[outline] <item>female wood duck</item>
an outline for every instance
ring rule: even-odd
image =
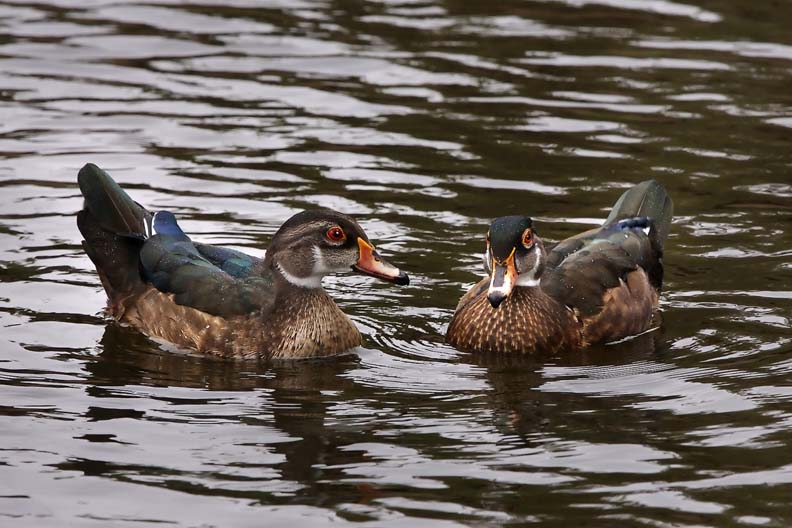
[[[322,278],[327,274],[352,270],[403,285],[409,284],[408,276],[382,259],[356,221],[349,216],[327,209],[300,212],[286,221],[276,233],[263,260],[235,250],[193,242],[180,228],[173,214],[165,211],[152,214],[130,198],[108,174],[93,164],[86,164],[79,173],[78,180],[85,202],[77,217],[78,226],[84,238],[83,247],[95,265],[108,297],[108,311],[117,320],[180,347],[221,356],[241,358],[280,358],[297,359],[339,355],[362,343],[361,335],[353,324],[321,287]]]
[[[663,186],[653,179],[634,186],[621,196],[603,225],[560,242],[547,253],[530,217],[522,216],[501,217],[492,222],[487,236],[484,264],[487,275],[461,298],[447,332],[447,342],[463,351],[505,353],[559,353],[638,334],[648,329],[657,306],[663,278],[662,255],[673,212],[673,205]]]

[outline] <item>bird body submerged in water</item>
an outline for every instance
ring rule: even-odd
[[[503,353],[558,353],[582,348],[597,343],[613,341],[649,330],[658,303],[663,274],[663,245],[668,234],[673,213],[673,205],[663,186],[654,179],[634,186],[621,196],[603,225],[562,241],[548,252],[536,231],[531,218],[524,216],[501,217],[492,222],[488,233],[484,264],[487,275],[460,299],[445,338],[452,345],[464,351]]]
[[[338,355],[363,343],[355,326],[321,287],[321,279],[328,274],[352,270],[399,284],[408,284],[407,275],[381,259],[361,227],[349,216],[327,209],[300,212],[286,221],[275,234],[263,260],[232,249],[193,242],[179,227],[174,215],[166,211],[151,213],[132,200],[108,174],[93,164],[88,164],[80,170],[78,180],[85,202],[77,218],[78,226],[84,238],[83,247],[95,265],[108,297],[108,312],[119,321],[182,348],[226,357],[299,359]]]

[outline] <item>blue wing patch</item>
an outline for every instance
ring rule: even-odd
[[[189,240],[189,238],[183,231],[178,224],[174,214],[168,211],[162,211],[155,213],[152,222],[154,233],[183,240]]]
[[[160,291],[175,294],[174,300],[178,304],[189,306],[214,315],[229,316],[245,314],[255,310],[267,309],[273,301],[271,278],[255,267],[261,260],[230,249],[194,243],[181,229],[172,213],[164,211],[156,214],[152,221],[154,235],[147,239],[140,253],[140,260],[145,278]]]

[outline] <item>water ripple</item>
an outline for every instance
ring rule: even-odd
[[[154,0],[149,2],[48,0],[0,0],[0,285],[0,516],[17,526],[261,525],[339,526],[668,525],[788,524],[792,351],[789,150],[789,13],[757,2],[748,15],[733,6],[660,0],[563,0],[497,3],[384,0],[345,4],[310,0]],[[302,209],[328,205],[355,215],[384,256],[411,274],[412,283],[400,288],[351,273],[326,278],[324,287],[363,334],[364,346],[340,360],[275,364],[223,361],[183,353],[108,320],[100,280],[81,247],[73,216],[83,205],[74,178],[89,160],[107,169],[147,208],[174,210],[195,240],[228,245],[261,257],[281,222]],[[664,253],[665,281],[656,330],[638,338],[559,357],[484,357],[457,352],[442,341],[458,298],[480,278],[486,225],[506,213],[534,216],[548,245],[602,223],[619,192],[648,177],[663,181],[675,201],[676,217]]]

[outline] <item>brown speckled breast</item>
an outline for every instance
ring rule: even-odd
[[[297,359],[332,356],[342,354],[350,349],[362,344],[362,337],[355,326],[323,289],[302,289],[281,303],[276,300],[277,309],[269,317],[265,324],[265,336],[272,358]]]
[[[487,298],[487,287],[490,279],[485,278],[475,286],[461,299],[450,325],[446,337],[449,344],[464,351],[488,353],[552,353],[579,347],[581,343],[580,323],[573,312],[543,293],[540,288],[515,287],[510,296],[496,309],[491,306]]]

